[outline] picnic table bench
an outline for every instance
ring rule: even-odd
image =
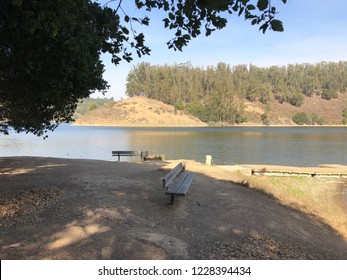
[[[120,157],[123,156],[139,156],[141,157],[141,161],[143,161],[145,157],[147,157],[149,155],[148,151],[112,151],[112,156],[118,156],[118,161],[120,161]]]
[[[195,177],[195,174],[184,172],[184,167],[182,163],[179,163],[174,169],[170,170],[166,176],[162,179],[163,186],[166,190],[166,194],[171,196],[171,203],[169,204],[173,205],[175,196],[185,196]]]

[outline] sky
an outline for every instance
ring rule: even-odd
[[[94,93],[91,97],[112,97],[116,100],[127,98],[125,91],[127,74],[138,64],[142,62],[148,62],[152,65],[159,65],[189,62],[196,67],[216,66],[220,61],[232,66],[242,64],[251,64],[261,67],[276,65],[284,65],[300,63],[315,63],[323,61],[347,61],[347,0],[288,0],[284,5],[281,0],[272,0],[272,4],[276,6],[278,13],[277,18],[284,23],[284,32],[274,32],[270,30],[263,34],[257,25],[252,26],[250,22],[234,15],[228,16],[228,25],[224,29],[215,31],[212,35],[207,37],[203,34],[192,40],[181,52],[167,49],[166,42],[174,37],[174,31],[164,28],[162,13],[156,10],[149,13],[144,10],[135,10],[134,0],[122,0],[122,7],[129,16],[149,16],[151,25],[143,27],[134,25],[134,29],[145,34],[145,44],[152,50],[150,55],[139,58],[134,54],[132,63],[122,61],[118,66],[112,65],[110,56],[104,55],[102,57],[106,70],[103,77],[111,86],[104,96],[99,93]],[[117,7],[117,0],[109,4],[110,7]],[[105,0],[96,0],[100,3],[110,2]]]

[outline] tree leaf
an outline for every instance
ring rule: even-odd
[[[267,24],[269,23],[264,23],[264,24],[260,26],[259,30],[260,30],[264,33],[265,33],[269,25]]]
[[[268,0],[258,0],[257,5],[258,9],[261,11],[265,10],[268,6],[269,2]]]
[[[167,18],[163,19],[164,23],[164,27],[167,28],[169,25],[169,20],[170,19]]]
[[[243,13],[244,9],[244,7],[241,7],[239,11],[238,16],[239,16]]]
[[[271,28],[273,31],[282,32],[284,31],[284,29],[282,21],[278,20],[274,20],[276,19],[273,20],[270,22]]]

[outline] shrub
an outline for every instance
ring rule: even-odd
[[[315,125],[313,124],[323,125],[324,123],[324,119],[316,114],[314,113],[309,113],[301,112],[295,114],[292,119],[293,121],[294,122],[299,125],[305,125],[303,124],[310,125]]]
[[[306,123],[307,117],[306,113],[302,112],[298,113],[296,113],[293,117],[292,119],[294,123],[299,124],[297,125],[302,125]]]
[[[299,107],[303,104],[304,100],[304,95],[298,93],[294,93],[293,95],[287,97],[287,99],[288,103],[294,106]]]
[[[267,126],[270,124],[270,120],[267,114],[266,113],[261,115],[262,123],[263,125],[267,125]]]
[[[347,124],[347,108],[343,110],[342,115],[342,124],[345,125]]]
[[[311,121],[312,123],[310,124],[314,124],[323,125],[324,123],[324,118],[318,116],[317,114],[313,113],[309,116],[311,117]]]
[[[98,108],[99,107],[95,104],[97,103],[92,103],[89,107],[89,111],[92,111]]]
[[[177,100],[173,105],[176,110],[184,110],[185,108],[183,100],[180,98],[177,99]]]
[[[242,112],[240,112],[236,114],[235,122],[238,124],[243,123],[248,121],[248,117],[246,113]]]
[[[338,98],[338,94],[337,91],[330,89],[325,89],[324,91],[323,89],[321,96],[322,98],[327,100],[334,99]]]

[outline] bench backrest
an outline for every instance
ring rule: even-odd
[[[174,169],[170,170],[170,172],[162,179],[163,185],[164,188],[167,189],[168,185],[182,172],[184,168],[182,163],[179,163]]]
[[[112,155],[115,156],[120,155],[125,156],[129,155],[130,156],[140,155],[140,152],[136,151],[112,151]]]
[[[115,156],[121,155],[122,156],[148,156],[148,151],[112,151],[112,155]]]

